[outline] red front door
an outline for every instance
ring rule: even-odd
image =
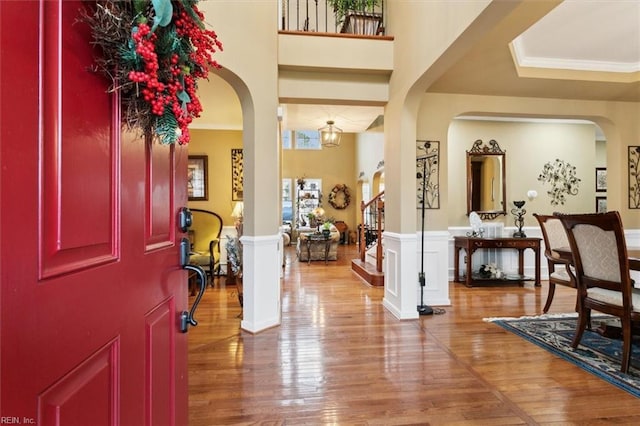
[[[0,204],[1,258],[0,328],[0,423],[55,425],[185,425],[187,421],[186,335],[179,330],[179,313],[187,308],[186,272],[180,268],[177,240],[184,236],[176,227],[177,210],[186,202],[186,149],[155,144],[120,130],[118,98],[107,93],[108,81],[90,70],[93,55],[88,28],[76,22],[81,0],[1,1],[0,6],[0,164]]]

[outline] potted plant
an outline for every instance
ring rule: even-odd
[[[327,0],[328,4],[333,7],[336,19],[336,25],[342,24],[341,32],[347,33],[373,35],[377,34],[381,25],[382,17],[380,13],[374,13],[375,8],[380,5],[380,0]]]
[[[322,226],[322,233],[325,237],[329,237],[331,233],[331,224],[333,224],[329,221],[325,221]]]
[[[313,228],[317,226],[317,222],[316,217],[312,212],[309,212],[307,215],[308,221],[308,225]]]

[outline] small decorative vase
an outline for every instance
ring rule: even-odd
[[[323,229],[322,232],[323,236],[328,237],[330,236],[331,232],[329,229]]]

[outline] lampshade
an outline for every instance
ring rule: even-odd
[[[237,201],[232,211],[231,215],[234,219],[238,220],[242,220],[243,216],[243,214],[244,206],[242,201]]]
[[[327,121],[327,125],[319,129],[318,129],[320,136],[321,145],[325,147],[336,147],[340,145],[342,130],[334,125],[334,121],[331,120]]]

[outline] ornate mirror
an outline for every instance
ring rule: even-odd
[[[505,153],[495,140],[491,140],[485,145],[482,140],[476,140],[471,149],[467,153],[467,215],[474,211],[484,220],[491,220],[500,215],[506,215],[506,194]]]

